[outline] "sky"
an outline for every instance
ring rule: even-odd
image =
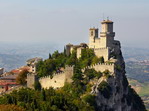
[[[101,26],[100,22],[108,17],[114,22],[114,31],[116,34],[115,39],[121,41],[122,46],[135,47],[149,47],[149,17],[149,0],[0,0],[0,43],[6,42],[9,43],[22,43],[26,44],[28,43],[51,44],[59,44],[63,45],[69,43],[78,44],[82,42],[88,43],[89,32],[89,28],[94,27],[98,27],[100,32]]]

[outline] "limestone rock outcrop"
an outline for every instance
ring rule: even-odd
[[[108,77],[104,77],[99,78],[98,82],[96,82],[92,88],[91,94],[94,94],[96,98],[97,108],[100,111],[146,111],[145,107],[141,99],[133,89],[129,86],[125,73],[125,63],[122,55],[121,50],[120,50],[115,53],[117,58],[116,57],[115,69],[114,73],[113,73]]]

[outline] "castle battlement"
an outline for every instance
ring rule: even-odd
[[[70,71],[73,70],[74,66],[75,65],[66,65],[64,71],[58,73],[54,73],[52,74],[53,78],[54,76],[66,74],[69,69]],[[39,78],[39,81],[43,79],[49,78],[53,79],[52,78],[49,74],[48,76],[46,76]]]
[[[51,75],[50,75],[39,78],[39,82],[40,81],[43,79],[51,79],[56,76],[58,75],[62,75],[66,73],[64,72],[60,72],[58,73],[53,73],[52,77]]]
[[[58,73],[54,73],[53,76],[65,73],[66,72],[60,72]]]
[[[70,82],[68,83],[72,82],[72,79],[71,79],[73,75],[74,71],[72,70],[74,70],[74,66],[70,66],[66,65],[64,71],[65,72],[53,73],[52,78],[50,75],[48,76],[43,77],[39,79],[40,85],[41,83],[42,88],[47,88],[51,87],[56,88],[63,87],[65,83],[66,82]]]
[[[56,88],[63,87],[65,83],[66,82],[70,82],[68,83],[72,82],[72,77],[74,73],[74,66],[65,66],[64,72],[54,73],[53,72],[52,78],[50,75],[48,76],[43,77],[39,79],[40,85],[41,83],[42,88],[47,88],[51,87]],[[96,70],[96,71],[100,71],[102,72],[106,70],[108,70],[112,73],[114,73],[114,67],[115,67],[114,63],[100,63],[96,64],[93,65],[89,66],[88,66],[83,69],[82,70],[83,73],[85,70],[86,69],[90,69],[92,68]]]
[[[94,50],[95,55],[98,57],[103,57],[105,61],[111,60],[110,59],[110,49],[117,48],[115,49],[119,49],[120,47],[120,42],[115,40],[114,41],[115,33],[113,30],[113,22],[109,20],[105,20],[101,22],[101,31],[102,32],[98,33],[98,28],[90,28],[89,31],[89,43],[85,45],[85,47],[82,46],[83,45],[78,45],[74,46],[71,44],[66,45],[66,54],[69,55],[71,54],[73,50],[76,50],[77,52],[77,58],[80,58],[81,56],[82,49],[86,48],[86,47],[90,47],[89,48]]]
[[[92,68],[96,70],[97,71],[101,71],[102,72],[106,70],[108,70],[112,73],[116,72],[115,71],[115,64],[113,63],[100,63],[96,64],[93,65],[89,66],[88,66],[82,69],[82,73],[83,71],[84,73],[85,69],[92,69]]]
[[[67,65],[66,64],[65,69],[69,68],[73,68],[75,66],[73,65]]]
[[[104,47],[102,48],[97,48],[93,50],[102,50],[109,49],[109,47]]]

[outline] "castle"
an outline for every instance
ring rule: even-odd
[[[68,57],[72,52],[74,50],[78,51],[77,52],[77,58],[79,59],[81,56],[82,49],[88,48],[92,49],[97,57],[103,57],[105,62],[109,61],[111,63],[96,64],[92,66],[88,66],[87,68],[93,68],[97,71],[101,71],[102,72],[106,70],[108,70],[112,73],[110,74],[114,74],[115,68],[115,67],[114,63],[116,62],[115,55],[117,55],[118,52],[120,52],[120,43],[121,42],[114,40],[115,34],[115,32],[113,32],[113,22],[109,20],[104,20],[101,22],[102,26],[101,27],[100,38],[98,32],[98,28],[90,28],[89,31],[89,44],[83,43],[79,44],[81,45],[76,45],[70,44],[70,43],[66,45],[66,53]],[[41,83],[42,88],[47,88],[51,87],[56,88],[63,87],[66,81],[67,82],[72,82],[72,79],[74,68],[73,66],[65,66],[65,68],[63,72],[53,74],[53,77],[49,76],[44,77],[40,78],[39,79],[40,85]],[[27,86],[31,88],[33,88],[33,84],[35,83],[36,79],[35,74],[28,74],[27,79]],[[33,73],[37,73],[35,71],[36,67],[35,65],[31,65],[33,70]],[[83,68],[82,71],[84,70]]]
[[[108,61],[111,57],[110,58],[110,53],[115,50],[120,49],[120,42],[115,40],[114,41],[115,33],[114,31],[113,33],[113,22],[109,20],[105,20],[101,22],[102,26],[100,34],[100,38],[99,39],[98,28],[90,28],[89,31],[89,44],[82,43],[79,45],[67,44],[66,47],[66,54],[69,55],[70,55],[75,48],[77,51],[77,58],[80,58],[81,56],[81,50],[87,47],[94,50],[95,55],[98,57],[103,57],[105,61]]]

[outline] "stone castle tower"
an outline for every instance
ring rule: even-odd
[[[101,22],[102,26],[100,34],[100,39],[98,36],[98,29],[96,28],[90,28],[89,33],[90,33],[89,36],[90,36],[89,39],[89,48],[93,48],[94,49],[99,48],[103,48],[112,47],[112,44],[114,40],[115,32],[113,32],[113,22],[109,20],[105,20]]]
[[[108,20],[103,20],[101,23],[101,31],[99,35],[98,30],[98,28],[90,28],[89,31],[89,44],[83,45],[83,47],[80,43],[80,45],[67,44],[66,47],[66,51],[67,55],[69,55],[73,52],[72,51],[76,49],[77,53],[77,58],[80,58],[81,56],[81,50],[88,47],[89,48],[94,50],[96,56],[99,57],[103,57],[105,61],[108,61],[110,58],[111,57],[110,54],[113,50],[119,50],[120,48],[120,42],[115,40],[114,41],[115,33],[114,31],[113,33],[113,22],[107,19]]]

